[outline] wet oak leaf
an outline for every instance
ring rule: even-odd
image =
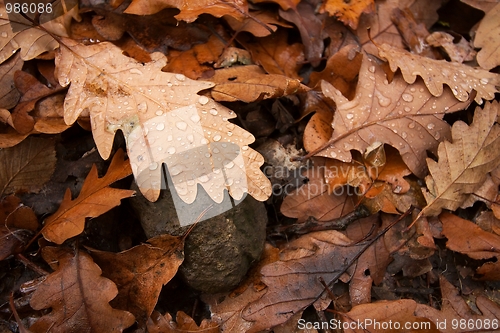
[[[220,332],[218,324],[211,320],[203,319],[199,327],[192,318],[182,311],[177,311],[176,320],[175,322],[172,317],[168,312],[163,316],[158,312],[156,310],[148,321],[147,329],[149,333],[187,333],[193,332],[216,333]]]
[[[71,200],[71,190],[67,189],[63,200],[58,210],[46,219],[42,232],[43,236],[48,240],[57,244],[62,244],[65,240],[78,235],[84,230],[86,217],[96,217],[108,211],[112,208],[120,205],[121,199],[133,196],[135,192],[131,190],[118,189],[109,187],[109,185],[132,174],[129,161],[124,159],[124,152],[120,149],[114,156],[106,174],[102,178],[98,178],[97,169],[94,164],[88,175],[77,198]]]
[[[267,292],[258,300],[250,304],[243,310],[242,315],[245,320],[255,322],[250,331],[255,332],[263,329],[267,329],[285,322],[293,316],[318,300],[326,290],[319,280],[320,276],[328,284],[338,277],[345,267],[357,254],[360,249],[360,245],[354,245],[350,239],[338,231],[329,230],[327,231],[313,232],[303,236],[287,244],[286,249],[281,252],[281,260],[265,266],[261,269],[262,280],[268,287]]]
[[[498,280],[500,277],[499,271],[500,267],[499,258],[500,260],[500,236],[482,229],[476,224],[444,211],[438,218],[442,222],[443,228],[442,234],[448,239],[446,246],[451,250],[462,253],[476,260],[490,259],[495,258],[494,261],[487,262],[480,266],[476,271],[483,279],[490,280]]]
[[[369,146],[378,142],[390,145],[398,150],[404,162],[412,172],[418,176],[424,176],[426,168],[425,161],[427,150],[435,151],[440,140],[449,137],[449,125],[442,120],[444,114],[464,109],[470,102],[460,102],[456,100],[450,90],[446,89],[439,98],[430,95],[422,81],[418,81],[411,85],[407,84],[400,75],[396,74],[392,82],[388,83],[382,67],[368,56],[364,56],[360,71],[358,84],[355,98],[351,101],[342,96],[341,92],[325,81],[321,83],[323,94],[334,101],[337,107],[332,124],[334,131],[330,140],[310,153],[319,156],[338,159],[345,162],[350,162],[352,158],[350,150],[354,149],[363,153]]]
[[[484,332],[493,332],[498,331],[498,322],[500,319],[500,306],[484,295],[478,295],[475,300],[475,304],[474,311],[459,294],[459,290],[452,285],[442,274],[439,278],[440,283],[441,297],[442,301],[441,310],[438,310],[430,306],[423,304],[417,304],[414,314],[419,317],[427,318],[437,325],[442,324],[438,332],[445,333],[453,333],[457,332],[458,327],[453,327],[448,324],[446,326],[441,323],[445,322],[449,323],[454,320],[458,323],[478,323],[478,325],[466,326],[459,327],[461,332],[478,332],[479,324]]]
[[[89,255],[83,252],[70,253],[61,251],[62,253],[57,259],[59,263],[58,268],[39,285],[33,294],[30,303],[32,308],[38,310],[52,308],[51,312],[41,317],[29,328],[33,333],[50,332],[78,333],[83,332],[121,332],[134,323],[134,316],[126,311],[113,309],[109,303],[118,293],[116,286],[111,280],[101,276],[101,269],[94,263]]]
[[[87,46],[65,38],[64,45],[56,55],[57,77],[62,86],[71,85],[65,100],[65,122],[71,125],[85,109],[89,109],[94,139],[102,158],[109,158],[115,132],[120,128],[127,141],[127,149],[135,179],[141,191],[148,200],[156,201],[160,192],[162,163],[166,164],[176,190],[183,201],[191,204],[197,196],[197,183],[201,185],[216,203],[222,202],[224,190],[228,190],[231,196],[239,201],[246,192],[262,202],[271,194],[270,182],[260,170],[263,160],[262,156],[247,146],[255,140],[251,134],[227,120],[237,116],[234,112],[206,97],[196,94],[201,90],[213,87],[213,83],[188,79],[182,74],[165,73],[160,70],[165,66],[165,56],[159,53],[152,54],[153,61],[144,65],[123,55],[120,49],[108,42]]]
[[[138,245],[128,250],[118,253],[114,253],[96,250],[91,250],[91,254],[95,261],[103,271],[102,275],[113,281],[118,286],[118,296],[111,301],[111,305],[115,308],[130,311],[139,323],[145,324],[151,314],[157,302],[162,287],[170,281],[177,272],[178,268],[184,260],[184,238],[164,234],[151,239],[145,244]]]
[[[428,205],[421,211],[420,216],[436,216],[444,209],[455,210],[461,206],[468,196],[481,186],[484,182],[488,173],[496,168],[500,163],[500,125],[495,124],[499,107],[498,101],[491,103],[486,103],[483,109],[479,107],[476,108],[472,124],[468,126],[462,121],[454,122],[452,129],[452,142],[444,141],[439,145],[437,154],[438,158],[437,162],[429,158],[427,160],[430,175],[426,177],[427,190],[422,190]]]
[[[0,196],[2,196],[20,191],[33,192],[37,192],[50,178],[55,169],[56,159],[55,144],[54,140],[42,138],[36,138],[32,137],[25,140],[16,146],[8,149],[4,149],[0,150],[0,165],[3,165],[0,169]]]
[[[229,15],[240,20],[244,19],[248,14],[248,5],[246,0],[236,0],[232,1],[216,0],[206,0],[194,2],[181,0],[156,0],[152,1],[148,0],[133,0],[124,12],[128,14],[145,15],[151,15],[156,13],[165,8],[176,8],[180,10],[180,13],[175,16],[176,19],[185,21],[189,23],[194,21],[202,14],[209,14],[216,17],[221,17],[225,15]]]
[[[481,20],[474,39],[474,46],[477,48],[481,48],[477,55],[477,61],[480,66],[488,70],[500,65],[500,54],[498,50],[500,47],[500,40],[499,36],[500,32],[500,24],[498,18],[500,14],[500,2],[494,8],[487,12],[486,16]]]
[[[375,10],[374,0],[355,0],[351,1],[335,0],[328,0],[322,3],[321,10],[323,12],[328,12],[332,16],[336,16],[339,20],[353,29],[356,30],[358,26],[359,18],[362,13],[369,13]]]
[[[209,80],[217,85],[211,91],[211,95],[214,100],[219,101],[231,102],[239,100],[248,103],[265,99],[282,97],[287,95],[291,95],[308,91],[307,87],[301,84],[299,80],[289,78],[283,75],[273,74],[265,74],[257,65],[250,65],[246,66],[240,66],[217,70],[214,76]]]
[[[398,68],[401,70],[404,80],[413,85],[418,75],[423,79],[427,88],[433,96],[442,96],[443,92],[443,85],[448,85],[456,98],[463,102],[467,101],[472,91],[476,91],[475,100],[478,104],[482,104],[483,99],[490,100],[494,99],[500,85],[500,75],[483,69],[476,69],[467,65],[441,60],[437,60],[409,53],[408,51],[402,49],[398,49],[386,44],[382,44],[379,48],[379,56],[388,60],[391,69],[394,73]]]

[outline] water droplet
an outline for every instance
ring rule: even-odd
[[[347,115],[346,113],[346,118],[349,119],[353,119],[354,115],[352,113],[348,113]]]
[[[183,131],[187,129],[187,124],[185,122],[181,121],[177,122],[176,121],[176,126],[178,129],[183,130]]]
[[[407,102],[412,102],[413,100],[413,95],[407,93],[403,93],[402,95],[402,99]]]
[[[140,70],[136,68],[133,68],[128,71],[132,74],[144,75],[143,74]]]
[[[203,105],[207,104],[209,102],[209,98],[205,96],[200,96],[198,101],[199,101],[200,104]]]
[[[203,138],[200,140],[201,144],[205,145],[209,143],[209,141],[205,138]]]
[[[174,165],[173,167],[169,168],[170,174],[173,176],[179,175],[183,170],[182,166],[178,165]]]
[[[195,181],[193,180],[188,180],[187,183],[189,186],[193,186],[195,183]]]
[[[337,156],[337,155],[333,150],[330,154],[331,157],[336,158]]]
[[[228,136],[232,136],[234,134],[230,131],[228,131],[227,134]]]
[[[1,37],[6,38],[7,38],[8,35],[7,32],[6,33],[5,31],[1,33]]]
[[[398,194],[399,193],[402,191],[402,186],[398,185],[394,188],[393,192]]]
[[[214,116],[218,114],[217,110],[215,109],[210,109],[210,114],[214,115]]]
[[[403,139],[406,139],[407,137],[407,133],[406,132],[402,132],[401,135]]]
[[[247,146],[242,146],[241,149],[244,151],[246,151],[250,148]]]
[[[235,181],[231,178],[227,178],[229,179],[226,179],[225,184],[227,186],[231,186],[234,182]]]
[[[147,104],[146,102],[142,102],[137,105],[137,111],[140,112],[146,112],[147,110]]]
[[[375,73],[375,66],[371,66],[367,69],[372,73]]]
[[[159,123],[156,127],[156,128],[158,131],[162,131],[165,127],[164,123]]]
[[[489,80],[486,78],[481,78],[480,81],[481,84],[486,85],[488,84]]]
[[[229,163],[225,163],[225,167],[229,169],[233,167],[234,165],[235,164],[231,161],[227,162]]]
[[[180,81],[184,81],[186,77],[182,74],[175,74],[175,78]]]
[[[411,88],[410,89],[411,92],[415,92],[417,90],[413,87]]]
[[[203,175],[199,177],[198,176],[199,181],[203,183],[207,183],[205,182],[209,181],[209,179],[207,175]]]
[[[163,111],[162,110],[158,110],[154,113],[158,116],[159,116],[163,115]]]
[[[217,154],[221,151],[217,148],[215,148],[211,151],[213,151],[213,153]]]
[[[194,121],[192,122],[196,123],[200,121],[200,119],[199,115],[196,114],[190,117],[191,121]]]
[[[167,137],[167,141],[172,141],[173,139],[172,135],[168,135]]]
[[[164,89],[159,90],[163,93],[165,93],[167,91]]]
[[[157,162],[153,162],[149,165],[149,169],[152,171],[157,169],[158,168],[158,164]]]
[[[191,143],[194,142],[194,136],[192,135],[188,135],[187,138]]]
[[[427,126],[428,129],[432,130],[435,126],[433,123],[429,123]]]
[[[217,134],[213,137],[214,142],[215,140],[216,142],[221,140],[221,136]]]
[[[408,127],[411,129],[415,128],[415,122],[412,122],[408,124]]]
[[[386,107],[390,105],[392,101],[391,99],[387,97],[382,94],[377,90],[376,89],[375,94],[376,95],[379,105],[383,106],[381,107]]]
[[[434,138],[437,140],[441,139],[440,138],[440,132],[436,132],[434,135]]]
[[[176,150],[175,147],[169,147],[167,150],[168,153],[171,154],[175,154]]]
[[[143,155],[138,155],[137,157],[137,161],[140,162],[144,160],[144,159]]]

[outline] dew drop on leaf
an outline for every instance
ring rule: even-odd
[[[169,147],[167,150],[168,153],[170,154],[174,154],[176,151],[175,147]]]
[[[407,93],[403,93],[402,95],[402,99],[407,102],[412,102],[413,100],[413,95]]]
[[[217,136],[216,134],[213,138],[214,142],[215,140],[216,142],[221,140],[221,136],[217,134]]]
[[[346,118],[349,119],[353,119],[354,115],[352,113],[348,113],[347,115],[346,113]]]
[[[178,129],[183,130],[183,131],[187,129],[187,124],[185,122],[181,121],[177,122],[176,121],[176,126]]]
[[[165,124],[164,123],[161,123],[157,124],[156,128],[158,131],[162,131],[165,127]]]
[[[209,101],[208,97],[204,96],[200,96],[198,101],[199,101],[200,104],[203,105],[207,104]]]

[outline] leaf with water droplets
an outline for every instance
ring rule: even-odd
[[[452,142],[445,141],[438,146],[438,162],[427,158],[430,175],[426,177],[427,190],[423,192],[428,204],[419,215],[428,216],[437,216],[443,209],[456,210],[468,197],[472,193],[483,184],[488,173],[496,168],[500,163],[500,125],[495,124],[499,107],[498,101],[492,103],[486,103],[484,109],[476,108],[473,122],[469,127],[462,121],[455,122],[452,128]]]
[[[129,158],[133,173],[140,190],[149,201],[156,201],[161,189],[162,164],[165,163],[178,195],[185,203],[191,203],[196,199],[199,183],[217,204],[223,201],[225,189],[233,198],[240,200],[246,192],[261,201],[267,199],[271,192],[270,183],[260,169],[263,162],[262,156],[247,146],[255,140],[252,135],[228,120],[236,117],[235,113],[205,96],[197,95],[199,91],[213,87],[213,83],[192,80],[181,74],[161,72],[167,58],[158,52],[151,55],[152,61],[144,65],[131,58],[124,56],[119,48],[108,42],[86,46],[64,38],[64,45],[56,55],[57,78],[63,87],[71,83],[64,105],[66,122],[71,125],[85,109],[89,109],[93,134],[98,150],[103,158],[109,158],[115,132],[121,129],[126,139]]]
[[[359,76],[356,97],[351,101],[344,97],[341,92],[328,83],[322,81],[322,89],[325,96],[330,98],[336,103],[337,107],[332,124],[334,130],[331,139],[322,145],[315,147],[311,154],[339,159],[345,162],[350,162],[352,158],[350,150],[354,149],[363,152],[372,144],[378,142],[390,145],[399,150],[404,162],[414,174],[424,177],[426,168],[425,161],[427,150],[434,151],[441,140],[450,136],[449,125],[442,120],[444,114],[463,109],[469,105],[469,101],[463,102],[457,101],[449,89],[445,89],[443,93],[439,98],[430,94],[421,79],[409,86],[398,73],[389,84],[381,66],[368,56],[364,56]]]
[[[432,95],[440,97],[443,93],[443,85],[448,85],[456,98],[463,102],[467,101],[472,91],[476,91],[475,101],[481,105],[483,99],[490,100],[495,99],[495,93],[499,92],[497,88],[500,84],[500,75],[455,62],[448,62],[444,60],[437,60],[409,53],[408,51],[392,47],[386,44],[382,44],[379,48],[379,55],[389,61],[390,68],[394,73],[399,67],[406,82],[411,84],[415,82],[418,75],[424,80],[425,84]]]

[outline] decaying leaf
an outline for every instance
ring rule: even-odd
[[[29,328],[33,333],[58,332],[71,333],[92,332],[121,332],[134,323],[134,317],[130,312],[113,309],[108,303],[117,295],[117,287],[112,281],[101,276],[101,269],[94,263],[89,255],[78,250],[74,253],[60,249],[57,258],[59,265],[55,272],[51,274],[38,286],[31,299],[30,303],[31,307],[37,310],[52,308],[52,311],[39,319]]]
[[[467,197],[483,184],[487,173],[495,169],[500,163],[500,126],[495,123],[500,104],[496,101],[492,103],[486,103],[483,109],[476,107],[473,123],[469,127],[462,121],[455,122],[452,129],[453,142],[444,141],[438,146],[438,162],[427,158],[430,175],[426,177],[426,181],[428,190],[423,192],[428,204],[419,215],[436,216],[444,209],[455,210],[460,207]]]
[[[301,84],[299,80],[291,79],[283,75],[271,74],[265,74],[258,66],[252,65],[240,66],[217,70],[215,74],[210,80],[217,85],[211,90],[211,94],[214,100],[219,101],[235,101],[239,100],[248,103],[264,99],[275,98],[298,93],[306,91],[307,87]]]
[[[330,284],[345,269],[345,265],[353,259],[360,249],[361,245],[356,245],[347,237],[338,231],[331,230],[309,233],[287,244],[287,249],[281,252],[281,260],[263,267],[261,271],[263,281],[268,287],[267,292],[258,300],[250,304],[243,310],[242,315],[245,320],[255,322],[248,332],[255,332],[278,325],[285,322],[295,314],[317,301],[325,291],[324,286],[320,283],[319,278],[323,278],[326,283]]]
[[[207,97],[197,95],[198,91],[212,87],[213,83],[189,80],[185,75],[160,72],[165,63],[165,57],[158,53],[153,54],[154,61],[143,65],[123,55],[120,49],[109,43],[85,46],[66,39],[56,58],[57,76],[61,85],[66,86],[71,83],[65,102],[65,121],[69,124],[73,123],[84,109],[89,108],[94,138],[102,158],[108,158],[116,130],[121,129],[127,141],[127,149],[135,179],[141,191],[149,201],[155,201],[159,196],[161,184],[161,164],[166,164],[177,193],[187,203],[193,203],[197,194],[197,183],[201,185],[215,202],[220,203],[223,198],[223,193],[226,189],[234,199],[241,199],[246,192],[262,202],[271,194],[269,181],[260,170],[263,160],[262,156],[247,146],[255,140],[252,135],[227,120],[236,116],[234,112],[216,103]]]
[[[148,0],[133,0],[124,12],[124,13],[140,15],[150,15],[158,12],[165,8],[178,8],[181,12],[174,17],[178,20],[189,22],[195,21],[200,14],[209,14],[218,17],[225,15],[229,15],[241,20],[247,16],[248,8],[246,0],[227,1],[221,0],[207,0],[194,2],[188,2],[180,0],[156,0],[152,1]]]
[[[149,333],[182,333],[189,332],[218,333],[220,332],[218,324],[210,320],[204,319],[199,326],[196,323],[192,318],[182,311],[177,312],[175,323],[169,312],[162,316],[159,312],[155,311],[148,322],[147,328]]]
[[[362,13],[371,13],[374,9],[374,0],[360,0],[348,1],[328,0],[323,3],[321,8],[322,12],[327,11],[330,15],[338,17],[338,19],[353,29],[357,29],[359,18]]]
[[[139,323],[145,324],[151,314],[156,304],[162,287],[170,281],[177,272],[178,268],[184,259],[184,238],[164,234],[148,240],[148,244],[142,244],[125,251],[119,253],[91,250],[91,254],[95,261],[103,271],[102,275],[112,280],[118,286],[118,296],[111,301],[111,305],[115,308],[131,312]]]
[[[48,139],[31,137],[14,147],[0,150],[0,165],[3,165],[0,169],[0,196],[2,196],[20,191],[36,192],[49,180],[55,168],[56,159],[55,146],[54,140]]]
[[[8,60],[0,65],[0,77],[2,84],[0,87],[0,108],[10,109],[14,107],[17,103],[20,97],[20,93],[16,88],[14,84],[14,75],[16,71],[21,70],[24,63],[20,58],[20,54],[16,54]]]
[[[397,49],[386,44],[384,44],[379,47],[379,55],[388,60],[392,71],[395,72],[399,67],[405,81],[411,84],[415,82],[418,75],[422,78],[431,94],[435,96],[442,96],[443,92],[443,85],[448,85],[456,98],[463,102],[467,101],[472,91],[476,91],[475,101],[480,105],[483,99],[489,100],[493,100],[500,84],[500,75],[454,62],[448,62],[444,60],[436,60],[409,53],[410,52],[401,49]]]
[[[477,332],[478,325],[482,325],[481,330],[487,332],[494,332],[498,330],[498,323],[500,319],[500,307],[494,302],[483,295],[478,295],[475,302],[476,309],[474,311],[459,294],[459,291],[442,275],[439,277],[442,303],[440,311],[434,308],[423,304],[417,304],[414,314],[419,317],[427,318],[435,324],[439,325],[439,332],[444,333],[466,332]],[[462,323],[481,323],[483,324],[469,326]],[[453,321],[458,324],[454,325],[449,325]],[[442,325],[446,321],[448,325]]]
[[[133,190],[118,189],[109,187],[109,185],[131,174],[131,169],[128,160],[124,160],[124,153],[120,149],[114,156],[112,161],[105,176],[101,178],[98,178],[96,166],[94,164],[88,175],[77,198],[71,200],[71,191],[67,189],[63,200],[58,210],[46,219],[42,232],[43,236],[48,240],[58,244],[62,244],[66,240],[79,234],[84,230],[85,218],[90,217],[96,217],[106,212],[112,208],[120,204],[121,199],[133,196],[134,192]]]
[[[334,131],[329,141],[311,152],[316,155],[339,159],[345,162],[350,162],[352,158],[349,150],[354,149],[363,153],[367,147],[377,142],[388,144],[399,150],[403,160],[410,170],[419,177],[425,175],[426,166],[424,162],[427,150],[434,151],[441,139],[449,137],[449,125],[442,120],[444,114],[464,109],[470,102],[458,102],[447,88],[439,98],[430,94],[422,81],[418,81],[411,85],[407,84],[398,73],[389,84],[381,66],[368,56],[364,56],[359,76],[358,86],[355,98],[351,101],[342,96],[341,92],[328,83],[323,81],[322,89],[325,96],[335,101],[337,107],[332,124]]]
[[[498,18],[500,14],[500,3],[497,3],[495,7],[488,11],[485,17],[481,20],[474,39],[474,46],[477,48],[481,48],[477,55],[477,62],[481,67],[489,70],[499,65],[500,65],[500,53],[497,51],[500,46],[500,40],[499,36],[500,30],[500,24]]]

